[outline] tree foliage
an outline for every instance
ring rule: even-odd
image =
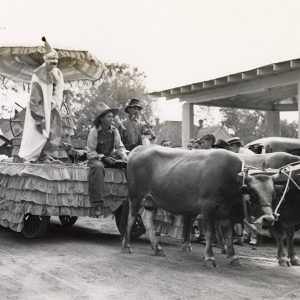
[[[225,128],[235,136],[239,136],[244,143],[247,143],[254,140],[266,136],[266,130],[265,117],[262,111],[256,111],[236,109],[223,108],[220,110],[223,115],[223,119],[222,124]]]
[[[141,104],[144,108],[144,111],[147,116],[151,115],[153,102],[151,98],[147,95],[144,83],[145,74],[136,68],[132,68],[126,64],[113,64],[106,64],[108,70],[102,79],[100,84],[81,90],[80,93],[73,93],[73,96],[70,102],[71,108],[74,115],[74,120],[76,127],[76,137],[86,139],[93,122],[97,115],[97,103],[103,102],[112,108],[120,108],[119,117],[123,120],[127,114],[124,111],[125,106],[131,98],[136,98],[141,100]]]
[[[247,143],[252,141],[267,136],[267,126],[266,122],[265,113],[261,111],[246,110],[226,108],[220,109],[223,117],[222,125],[230,132],[235,136],[239,136],[244,143]],[[295,122],[290,123],[286,120],[280,120],[281,132],[281,137],[291,137],[296,138],[298,133],[298,124]]]
[[[298,137],[298,123],[294,121],[290,123],[286,120],[281,120],[281,136],[285,137],[296,138]]]

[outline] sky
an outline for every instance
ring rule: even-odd
[[[300,20],[299,16],[300,1],[294,0],[206,0],[112,0],[108,1],[98,0],[54,0],[50,1],[36,0],[14,0],[6,1],[2,0],[0,15],[0,45],[14,45],[41,44],[41,36],[46,36],[53,46],[88,50],[104,62],[112,62],[127,63],[138,68],[146,74],[146,88],[150,92],[211,79],[272,63],[300,57]],[[177,119],[181,117],[180,105],[173,100],[166,103],[161,101],[160,112],[164,118]]]

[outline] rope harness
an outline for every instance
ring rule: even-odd
[[[247,187],[246,182],[246,178],[248,174],[248,170],[249,169],[245,168],[245,163],[243,160],[242,164],[242,168],[241,172],[243,177],[242,178],[242,183],[243,205],[244,215],[247,220],[249,219],[248,212],[247,202],[248,202],[247,198],[247,194],[244,189]]]
[[[293,166],[298,165],[300,164],[299,162],[295,162],[290,164],[289,164],[281,168],[280,167],[279,173],[283,174],[288,178],[287,181],[284,191],[276,208],[274,212],[275,214],[278,212],[279,208],[281,205],[285,197],[289,187],[291,181],[300,192],[300,188],[299,186],[294,180],[291,176],[293,171],[294,171]],[[288,168],[289,170],[290,168],[289,173],[288,173],[283,170]]]
[[[259,234],[262,234],[262,224],[258,224],[257,221],[255,225],[249,216],[248,210],[248,206],[249,201],[247,189],[246,180],[249,171],[249,167],[252,169],[260,170],[259,168],[248,166],[245,169],[245,164],[243,161],[241,170],[242,176],[242,185],[243,203],[244,219],[244,223],[253,231]],[[289,186],[291,181],[300,192],[300,186],[296,183],[292,177],[292,174],[295,170],[300,168],[295,168],[295,165],[300,165],[300,162],[295,162],[282,167],[278,170],[274,169],[271,171],[273,172],[285,175],[287,177],[287,181],[285,186],[284,191],[279,201],[273,214],[275,217],[275,221],[277,221],[279,216],[278,211],[285,198],[287,191],[288,193]],[[258,205],[261,207],[266,206],[271,207],[271,205]],[[289,172],[286,171],[289,170]]]

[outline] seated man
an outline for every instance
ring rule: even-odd
[[[99,111],[98,115],[94,121],[94,125],[89,134],[87,142],[87,148],[88,166],[90,167],[89,180],[89,189],[90,201],[95,207],[95,216],[101,216],[101,205],[104,200],[103,189],[104,191],[104,176],[105,174],[104,167],[113,167],[117,164],[116,158],[121,158],[125,163],[128,159],[125,148],[122,142],[117,128],[112,126],[114,116],[118,114],[119,109],[111,108],[103,103],[99,103],[97,107]]]

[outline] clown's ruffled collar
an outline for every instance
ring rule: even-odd
[[[45,63],[33,71],[35,72],[34,73],[38,78],[46,83],[54,84],[59,80],[62,75],[61,71],[57,68],[56,68],[49,72],[46,68],[46,64]]]

